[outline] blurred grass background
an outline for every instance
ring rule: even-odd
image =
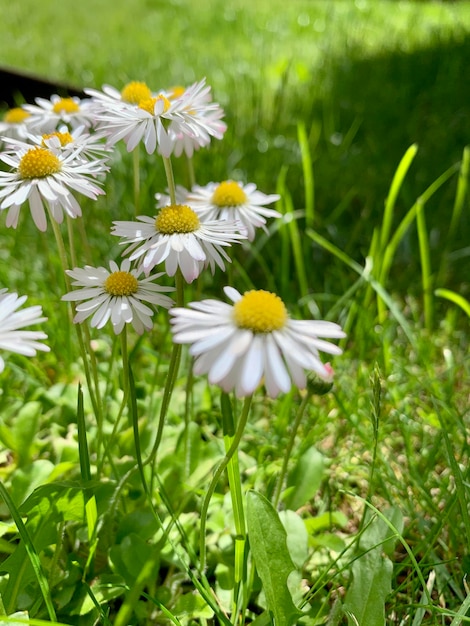
[[[3,25],[0,47],[0,63],[80,87],[110,84],[119,87],[133,79],[146,81],[153,89],[188,83],[206,76],[216,98],[225,108],[229,127],[225,140],[198,155],[198,178],[200,183],[232,177],[255,182],[264,192],[274,191],[281,168],[287,168],[286,181],[296,210],[304,207],[304,186],[296,126],[305,125],[313,163],[315,192],[315,227],[357,260],[368,252],[373,226],[379,222],[392,176],[402,155],[414,141],[420,149],[400,194],[395,219],[399,220],[428,185],[460,158],[470,135],[470,87],[468,63],[470,56],[470,2],[421,2],[378,0],[258,0],[198,1],[112,0],[52,1],[23,0],[13,3],[1,0]],[[456,184],[455,179],[432,197],[427,214],[433,255],[447,247],[446,234]],[[461,260],[469,259],[470,219],[465,218],[453,242],[446,286],[468,293],[467,273]],[[415,234],[412,228],[401,246],[397,272],[399,289],[409,289],[418,270]]]

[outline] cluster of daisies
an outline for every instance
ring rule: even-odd
[[[159,306],[170,310],[174,343],[189,344],[196,374],[208,374],[209,381],[241,397],[252,394],[262,382],[272,398],[290,389],[292,383],[304,389],[309,371],[328,381],[332,376],[331,366],[322,362],[319,353],[341,354],[340,348],[327,340],[345,337],[339,325],[323,321],[303,321],[291,319],[282,300],[271,292],[251,290],[242,295],[231,286],[224,289],[231,303],[206,300],[172,308],[173,300],[166,294],[174,289],[155,283],[163,274],[155,270],[159,265],[170,278],[179,272],[187,284],[192,282],[205,270],[224,269],[230,258],[226,250],[234,244],[253,240],[258,228],[266,229],[267,218],[281,218],[280,213],[269,206],[279,200],[279,195],[260,192],[255,185],[230,180],[190,188],[174,187],[169,177],[169,195],[157,193],[154,214],[138,216],[135,221],[115,221],[110,232],[121,239],[124,259],[119,264],[111,260],[109,268],[88,266],[66,270],[74,288],[62,298],[75,303],[75,324],[89,319],[92,327],[101,328],[110,321],[117,335],[130,323],[138,334],[151,329],[154,309]],[[222,107],[212,100],[210,87],[202,80],[188,87],[153,92],[144,82],[132,81],[120,91],[108,85],[100,91],[87,89],[85,99],[54,97],[7,111],[0,125],[1,161],[5,164],[0,174],[0,211],[7,210],[6,225],[17,228],[21,206],[29,204],[32,219],[39,230],[46,231],[48,218],[60,224],[64,218],[81,218],[80,195],[94,200],[104,193],[103,186],[115,145],[123,140],[129,152],[143,144],[148,154],[162,155],[167,169],[170,158],[184,155],[191,160],[195,151],[208,146],[212,139],[222,139],[226,129]],[[11,314],[25,299],[4,291],[0,293],[0,347],[29,356],[46,347],[36,340],[47,338],[43,333],[21,330],[26,325],[45,321],[39,306]]]

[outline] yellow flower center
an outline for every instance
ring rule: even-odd
[[[214,192],[212,198],[212,203],[220,208],[227,207],[231,207],[243,205],[247,202],[247,197],[245,193],[238,183],[234,181],[225,181],[220,183]]]
[[[142,109],[146,111],[152,115],[154,115],[155,105],[158,101],[163,101],[164,105],[163,112],[164,113],[168,110],[171,105],[169,100],[163,95],[158,95],[160,96],[145,99],[141,100],[138,105],[140,109]]]
[[[53,106],[52,111],[57,114],[66,113],[76,113],[80,111],[80,107],[78,103],[72,98],[60,98]]]
[[[132,81],[123,88],[121,92],[121,99],[126,102],[132,104],[139,104],[142,100],[149,99],[153,96],[150,89],[144,82]]]
[[[129,272],[123,271],[116,271],[109,275],[104,284],[104,288],[107,293],[113,296],[129,296],[137,292],[138,288],[138,281],[134,275]]]
[[[4,114],[3,121],[10,124],[19,124],[25,121],[29,116],[30,118],[30,113],[19,107],[14,107],[9,110]]]
[[[165,234],[188,233],[193,232],[199,228],[200,222],[197,215],[189,206],[183,205],[171,205],[161,209],[156,219],[155,224],[156,229],[161,233]]]
[[[58,173],[61,169],[61,163],[58,157],[49,150],[45,148],[38,147],[29,150],[21,159],[18,167],[19,175],[23,179],[43,178]]]
[[[283,328],[286,323],[288,316],[286,308],[282,300],[276,294],[263,290],[250,290],[244,294],[242,298],[234,304],[234,318],[236,325],[240,328],[248,329],[256,333],[268,333]]]
[[[171,99],[175,99],[180,97],[186,90],[186,88],[182,86],[173,86],[168,90]]]
[[[72,142],[73,142],[73,138],[71,134],[68,132],[55,132],[53,133],[47,134],[43,134],[42,137],[43,140],[42,145],[45,146],[45,141],[53,137],[57,137],[59,140],[62,147]]]

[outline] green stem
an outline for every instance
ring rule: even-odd
[[[134,204],[135,216],[138,216],[140,212],[140,145],[136,145],[138,146],[133,150],[133,176],[134,198]]]
[[[201,509],[200,534],[200,569],[204,572],[206,559],[205,548],[205,539],[207,518],[208,508],[216,487],[220,478],[232,459],[237,450],[246,425],[251,404],[252,396],[248,396],[245,400],[238,425],[231,442],[230,446],[226,452],[225,456],[218,465],[206,493]]]
[[[280,498],[281,493],[287,473],[288,465],[299,427],[308,403],[311,397],[311,393],[307,392],[302,401],[298,409],[297,413],[290,435],[284,456],[280,474],[277,482],[276,489],[273,500],[273,506],[277,508]]]
[[[73,316],[73,306],[71,302],[70,309],[70,320],[76,331],[88,389],[96,418],[97,418],[98,432],[101,433],[102,427],[102,419],[101,402],[99,396],[98,376],[96,362],[93,351],[91,349],[87,352],[83,335],[83,331],[80,324],[74,324],[72,320]],[[61,231],[59,226],[49,210],[49,217],[53,230],[62,266],[66,290],[70,291],[72,290],[70,278],[66,272],[69,265],[66,251]],[[88,353],[93,365],[93,382],[88,361]],[[88,346],[90,346],[90,337],[88,328],[85,325],[85,333],[87,336]],[[99,457],[99,436],[97,454]]]
[[[193,157],[188,157],[187,160],[188,179],[189,181],[189,189],[193,189],[192,188],[196,183],[195,173],[194,166],[194,162]]]
[[[167,182],[169,191],[170,201],[170,205],[177,205],[176,198],[176,189],[171,161],[170,157],[162,157],[164,165]]]

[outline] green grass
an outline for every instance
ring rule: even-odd
[[[237,455],[242,485],[237,486],[236,457],[225,457],[230,476],[211,486],[211,477],[233,441],[227,425],[227,400],[203,378],[191,379],[185,350],[154,468],[135,463],[152,453],[171,349],[166,313],[159,313],[152,335],[138,341],[130,334],[131,389],[134,402],[126,406],[119,343],[108,329],[93,336],[104,407],[102,424],[98,425],[86,388],[82,398],[77,384],[85,379],[62,295],[65,287],[52,233],[39,234],[23,209],[17,231],[1,228],[0,284],[44,306],[51,352],[32,359],[9,356],[0,391],[0,476],[3,483],[0,507],[0,590],[4,615],[27,609],[31,625],[56,618],[61,624],[180,624],[208,626],[234,623],[230,613],[255,626],[271,624],[265,602],[279,619],[295,619],[294,605],[306,611],[301,626],[355,624],[348,611],[361,616],[360,626],[461,624],[470,622],[467,580],[470,569],[468,402],[469,379],[468,184],[468,79],[470,3],[350,1],[336,2],[171,2],[160,5],[149,1],[60,3],[22,1],[3,7],[2,63],[82,86],[120,85],[139,78],[157,87],[190,82],[205,75],[226,111],[229,129],[224,140],[197,155],[196,174],[200,183],[232,177],[255,182],[265,193],[280,192],[283,220],[271,221],[268,235],[259,232],[253,245],[236,248],[228,275],[204,276],[197,286],[188,287],[184,298],[221,297],[222,284],[276,290],[296,317],[318,317],[340,322],[348,333],[342,356],[334,358],[335,386],[329,394],[309,398],[295,390],[273,402],[257,392]],[[132,158],[122,150],[116,156],[103,199],[82,206],[94,264],[104,264],[121,251],[109,232],[112,219],[129,219],[133,214]],[[160,161],[145,157],[142,162],[141,199],[143,213],[153,211],[153,194],[166,185]],[[243,534],[239,486],[248,497],[248,529],[256,539],[257,576],[233,539]],[[208,488],[215,490],[207,510],[206,569],[199,567],[201,513]],[[280,518],[287,528],[287,548],[280,545]],[[175,163],[177,182],[185,182],[185,168]],[[288,469],[285,486],[277,486],[283,468]],[[236,494],[235,521],[228,489]],[[77,240],[77,251],[84,264],[85,250]],[[233,406],[236,418],[242,410],[240,401]],[[218,608],[212,590],[230,617]],[[279,502],[280,517],[269,504]]]

